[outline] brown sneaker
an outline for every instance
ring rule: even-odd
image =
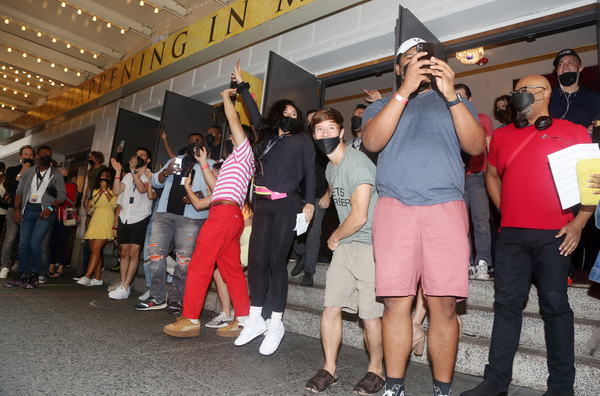
[[[243,327],[239,322],[237,318],[234,318],[227,326],[217,329],[217,335],[224,337],[238,337],[240,334]]]
[[[181,338],[186,337],[198,337],[200,333],[200,329],[201,325],[199,320],[197,324],[192,323],[189,318],[178,317],[175,322],[165,326],[163,329],[163,332],[168,335]]]

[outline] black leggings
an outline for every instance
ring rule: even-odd
[[[257,200],[254,213],[250,241],[250,248],[252,253],[249,258],[249,271],[251,302],[252,306],[263,306],[267,290],[269,286],[269,274],[272,280],[271,289],[273,303],[272,310],[276,312],[283,312],[286,304],[288,287],[287,257],[294,238],[294,231],[296,220],[296,215],[301,212],[302,207],[299,195],[296,194],[274,201],[261,199]]]

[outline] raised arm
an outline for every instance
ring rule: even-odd
[[[112,190],[115,195],[118,195],[122,193],[124,189],[124,185],[121,181],[122,173],[122,166],[115,158],[111,158],[111,164],[112,166],[115,170],[115,177],[113,183]]]
[[[166,132],[165,131],[165,127],[164,124],[160,131],[160,135],[163,140],[167,153],[171,159],[175,158],[176,156],[169,144],[167,138]]]
[[[246,137],[234,105],[231,99],[231,96],[237,93],[236,89],[226,89],[220,93],[223,100],[225,113],[230,129],[234,144],[237,148],[243,143]]]
[[[240,60],[238,60],[237,64],[234,69],[233,78],[237,81],[238,85],[238,91],[242,97],[242,100],[250,116],[254,129],[258,131],[262,117],[255,100],[252,96],[249,91],[249,84],[243,81],[242,72],[240,65]]]

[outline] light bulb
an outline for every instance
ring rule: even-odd
[[[3,87],[3,91],[7,91],[7,88],[5,87]]]
[[[55,67],[55,63],[52,62],[51,65],[51,67],[55,68],[53,67]]]
[[[142,0],[140,0],[139,4],[140,6],[144,6],[144,1]]]
[[[41,63],[41,58],[37,58],[37,63]]]
[[[68,72],[68,68],[66,66],[64,69],[64,72]]]
[[[76,74],[78,77],[81,76],[81,73],[78,71]]]
[[[26,85],[29,86],[32,84],[29,82],[27,82]]]
[[[31,78],[31,74],[28,74],[27,77],[30,78]]]
[[[38,37],[42,37],[42,33],[40,32],[38,32],[37,35]]]
[[[12,48],[10,47],[8,47],[7,50],[8,52],[12,52]]]
[[[120,34],[125,34],[125,30],[123,27],[120,32],[122,33]]]
[[[111,28],[111,26],[112,26],[110,22],[107,22],[106,26],[108,27],[106,28]]]
[[[15,70],[15,74],[19,74],[19,70]]]
[[[80,9],[78,9],[77,12],[78,15],[81,15],[82,14],[82,10]]]
[[[3,104],[0,106],[3,108],[6,106]]]
[[[53,43],[56,43],[57,41],[56,37],[53,37],[52,40]]]
[[[25,59],[27,57],[27,53],[24,52],[22,55]]]
[[[65,8],[66,7],[66,3],[64,1],[61,3],[61,7]]]
[[[7,17],[4,21],[5,24],[9,24],[9,22],[10,22],[8,18]]]
[[[26,99],[28,96],[28,94],[25,93],[24,96]]]
[[[16,89],[13,93],[14,94],[16,95],[17,93]]]
[[[41,86],[39,85],[37,85],[37,89],[41,89]]]
[[[159,12],[159,11],[158,7],[155,7],[154,12],[154,13],[158,14]]]
[[[71,46],[70,42],[69,44],[68,42],[66,45],[67,48],[70,48]]]
[[[6,70],[6,66],[3,65],[2,68],[2,70]]]
[[[80,50],[81,55],[82,54],[86,53],[85,52],[85,51],[82,47]]]
[[[97,54],[93,54],[93,58],[95,59],[99,56]]]
[[[97,21],[97,17],[95,16],[93,16],[92,19],[95,23]]]
[[[41,83],[42,82],[45,80],[42,78],[39,79]]]
[[[26,31],[26,26],[24,25],[22,25],[21,29],[22,31]]]
[[[15,82],[18,82],[20,80],[17,78],[15,78]]]
[[[53,82],[50,84],[53,86],[56,84]]]
[[[10,110],[13,110],[14,112],[15,108],[14,106],[10,108],[12,109]]]

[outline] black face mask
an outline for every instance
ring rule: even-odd
[[[101,182],[105,182],[107,185],[108,186],[110,187],[110,179],[105,178],[101,178],[100,181]]]
[[[561,85],[564,86],[568,87],[574,84],[577,80],[578,76],[578,72],[566,72],[562,74],[561,74],[558,78]]]
[[[351,125],[354,131],[360,131],[362,126],[362,117],[358,116],[352,116],[351,121]]]
[[[511,103],[514,109],[519,113],[523,113],[535,102],[535,98],[533,94],[528,92],[528,93],[515,92],[511,96]]]
[[[293,130],[298,124],[298,119],[289,117],[282,117],[279,123],[279,128],[284,132],[289,132]]]
[[[335,137],[332,137],[315,140],[315,144],[323,153],[327,155],[331,153],[336,149],[340,142],[340,140],[339,136]]]
[[[45,167],[49,167],[51,163],[52,159],[51,156],[42,156],[39,158],[39,162],[41,166]]]
[[[22,162],[23,164],[27,164],[27,163],[31,165],[32,167],[35,163],[36,162],[32,159],[23,159]]]
[[[137,157],[137,168],[141,168],[142,167],[146,164],[146,160],[145,160],[142,158],[138,156]]]
[[[88,163],[92,166],[96,165],[95,164],[95,161],[93,160],[88,160]]]
[[[213,145],[216,139],[215,138],[213,135],[208,134],[207,136],[206,134],[206,143],[209,147],[213,147]]]
[[[500,109],[498,110],[497,111],[497,115],[500,120],[505,120],[506,116],[508,115],[508,111],[505,109]]]

